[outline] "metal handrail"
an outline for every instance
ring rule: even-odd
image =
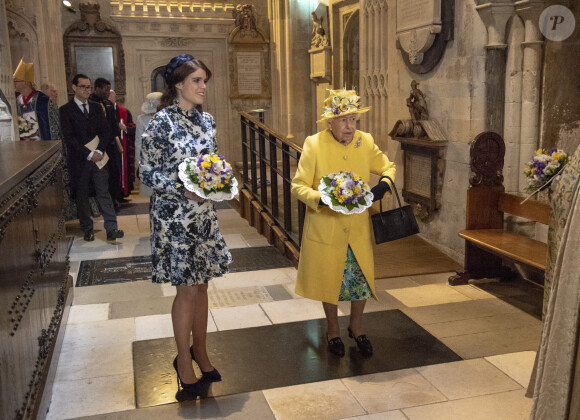
[[[243,185],[271,216],[293,244],[298,248],[301,242],[305,211],[305,205],[290,194],[293,168],[296,168],[303,149],[263,123],[263,109],[245,112],[240,112],[241,125]]]

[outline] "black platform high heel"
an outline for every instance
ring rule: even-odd
[[[218,370],[214,368],[212,371],[206,372],[200,369],[202,373],[202,377],[201,379],[208,382],[218,382],[222,380],[221,374],[220,374]],[[193,348],[194,347],[190,346],[190,351],[191,357],[193,361],[196,361]]]
[[[173,366],[175,370],[177,375],[178,389],[179,394],[179,387],[186,393],[189,398],[187,399],[196,399],[201,393],[201,388],[200,381],[188,384],[181,381],[178,369],[177,360],[177,355],[173,362]]]
[[[354,339],[360,352],[365,356],[371,356],[373,353],[373,349],[372,345],[370,341],[365,334],[362,334],[357,337],[355,337],[350,328],[351,327],[348,327],[348,331],[349,337]]]

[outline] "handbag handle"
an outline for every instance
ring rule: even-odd
[[[385,175],[384,175],[380,177],[379,181],[380,183],[383,178],[387,178],[391,183],[391,185],[395,193],[396,198],[397,198],[399,209],[403,217],[404,217],[404,211],[403,211],[398,192],[394,182],[389,176]],[[382,199],[378,201],[380,201],[380,205],[381,221],[382,219],[382,215],[383,211],[382,204]]]

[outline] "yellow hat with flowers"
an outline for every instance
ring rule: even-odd
[[[324,111],[321,119],[316,122],[319,123],[331,119],[354,113],[363,113],[369,111],[371,107],[360,108],[360,99],[355,90],[347,90],[344,88],[339,90],[329,90],[329,97],[324,102]]]
[[[29,63],[24,62],[23,58],[21,58],[20,62],[13,75],[14,78],[18,79],[34,84],[34,66],[33,62]]]

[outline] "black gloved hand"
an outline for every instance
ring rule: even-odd
[[[377,185],[371,188],[371,192],[374,194],[373,202],[376,201],[381,200],[386,192],[390,191],[390,187],[388,183],[386,182],[379,182]]]

